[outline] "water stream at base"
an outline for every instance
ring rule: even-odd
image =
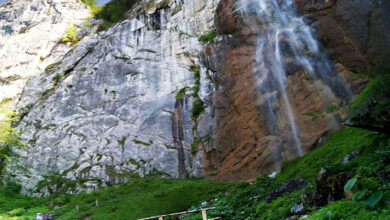
[[[257,46],[255,59],[257,66],[254,71],[255,76],[258,81],[258,86],[260,93],[267,97],[262,105],[263,111],[267,117],[267,122],[271,135],[278,135],[276,117],[277,112],[274,109],[274,104],[278,99],[283,103],[285,112],[284,113],[288,120],[290,133],[289,136],[293,139],[298,155],[301,156],[304,154],[298,130],[296,125],[293,111],[287,93],[288,81],[287,76],[301,70],[303,70],[315,80],[320,79],[328,89],[338,96],[348,96],[349,90],[338,76],[336,71],[325,54],[321,49],[314,37],[310,26],[305,23],[302,17],[298,17],[292,0],[238,0],[235,6],[235,11],[244,15],[245,21],[247,27],[255,28],[258,33]]]

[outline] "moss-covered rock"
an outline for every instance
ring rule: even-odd
[[[355,100],[353,104],[350,107],[348,115],[347,124],[358,127],[382,131],[389,132],[390,124],[390,66],[389,62],[384,64],[378,65],[372,69],[372,74],[377,75],[367,86],[363,91],[359,98]]]

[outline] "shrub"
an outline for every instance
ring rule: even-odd
[[[97,0],[81,0],[82,4],[83,3],[87,6],[88,6],[91,11],[92,16],[94,16],[100,11],[102,7],[99,7],[98,4]]]
[[[58,83],[63,77],[64,76],[60,73],[58,73],[51,79],[55,82]]]
[[[2,118],[0,121],[0,175],[2,174],[2,170],[6,167],[6,162],[10,160],[10,156],[12,155],[11,147],[19,147],[23,145],[20,138],[20,132],[15,129],[11,124],[19,121],[18,114],[9,110],[10,102],[5,103],[1,103],[0,114],[0,118]]]
[[[199,41],[204,44],[211,43],[212,43],[217,36],[218,35],[216,30],[214,29],[215,30],[211,30],[200,36],[198,38]]]
[[[363,91],[358,99],[355,100],[351,105],[348,114],[348,118],[347,123],[353,126],[389,132],[390,122],[390,58],[384,57],[381,61],[370,70],[370,75],[375,77],[367,86]]]
[[[95,16],[96,18],[104,20],[105,22],[104,26],[107,28],[108,24],[112,24],[117,22],[123,19],[125,15],[125,14],[134,4],[138,2],[138,0],[111,0],[111,1],[104,5],[99,12],[97,12]]]
[[[75,44],[80,41],[79,35],[78,37],[77,34],[77,28],[70,22],[68,22],[68,26],[65,32],[65,36],[61,41],[62,43],[66,43],[69,42],[73,44]]]

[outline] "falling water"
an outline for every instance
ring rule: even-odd
[[[335,95],[344,97],[348,96],[349,92],[337,75],[335,70],[315,39],[310,28],[301,17],[297,16],[292,0],[238,0],[235,6],[236,12],[244,15],[246,26],[253,28],[252,32],[258,32],[256,58],[257,69],[253,72],[258,80],[258,87],[261,94],[267,97],[262,105],[268,121],[269,130],[272,135],[277,135],[276,112],[273,107],[273,103],[279,98],[284,105],[286,110],[285,114],[288,120],[291,134],[299,156],[303,155],[301,143],[292,108],[287,93],[288,81],[287,76],[301,70],[305,71],[309,76],[315,80],[322,80],[326,88],[332,91]]]

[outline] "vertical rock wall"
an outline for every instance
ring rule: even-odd
[[[15,180],[23,184],[23,192],[35,195],[43,195],[61,190],[72,192],[97,189],[97,187],[129,181],[133,178],[149,175],[160,177],[184,178],[188,176],[200,176],[202,172],[202,152],[190,152],[194,133],[210,133],[210,126],[193,130],[195,124],[191,116],[192,90],[195,80],[194,68],[200,75],[200,80],[205,81],[205,71],[200,68],[199,56],[202,46],[196,37],[213,27],[215,1],[194,0],[176,1],[141,1],[128,15],[128,18],[108,30],[85,38],[58,62],[51,66],[43,73],[30,79],[18,103],[18,110],[24,113],[18,128],[25,131],[22,136],[26,143],[26,147],[18,152],[20,157],[14,160],[9,172],[15,176]],[[187,94],[182,97],[176,97],[182,88],[187,88]],[[202,84],[199,95],[206,94],[207,84]]]

